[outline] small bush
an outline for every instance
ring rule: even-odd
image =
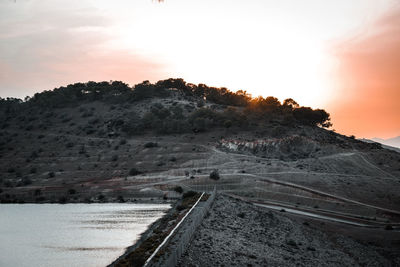
[[[111,159],[113,161],[117,161],[118,159],[118,155],[113,155]]]
[[[386,225],[384,229],[387,230],[393,230],[393,227],[390,225]]]
[[[218,170],[214,170],[210,173],[209,177],[210,179],[215,180],[219,180],[220,178],[220,176]]]
[[[193,197],[197,195],[197,192],[193,191],[187,191],[189,192],[185,192],[182,197],[183,199]]]
[[[243,218],[245,217],[245,213],[243,212],[242,212],[238,214],[238,217]]]
[[[174,191],[181,194],[182,192],[183,194],[183,188],[180,186],[176,186],[174,189]]]
[[[72,194],[76,194],[76,190],[71,188],[71,189],[68,190],[68,193],[72,195]]]
[[[129,175],[132,176],[138,175],[142,173],[143,172],[141,172],[135,168],[131,168],[129,172]]]
[[[49,178],[51,178],[55,177],[55,173],[53,172],[49,172],[48,175]]]
[[[40,196],[42,193],[41,189],[35,189],[34,194],[34,196]]]
[[[117,196],[119,197],[117,198],[119,203],[125,203],[125,198],[124,200],[123,196],[119,195],[121,196]]]
[[[68,142],[66,145],[67,148],[72,148],[74,145],[74,143],[72,142]]]
[[[100,194],[98,197],[98,200],[102,202],[105,202],[106,199],[104,195]]]
[[[28,178],[23,178],[22,180],[22,184],[26,186],[27,185],[33,184],[32,183],[32,181]]]
[[[37,168],[33,167],[30,169],[30,173],[33,174],[37,173]]]
[[[46,198],[42,196],[35,198],[35,202],[42,202],[46,200]]]
[[[181,211],[187,208],[186,206],[182,205],[178,205],[177,208],[178,211]]]
[[[156,147],[159,145],[157,143],[153,142],[149,142],[145,144],[144,147],[147,148],[151,148]]]
[[[288,246],[289,245],[295,247],[297,247],[297,244],[294,240],[290,239],[287,241]]]
[[[63,196],[59,198],[58,202],[59,204],[63,204],[67,203],[68,199],[64,196]]]

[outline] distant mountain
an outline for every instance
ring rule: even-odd
[[[383,148],[398,152],[399,154],[400,152],[400,147],[390,146],[391,145],[386,145],[382,142],[386,141],[384,139],[376,138],[371,139],[367,139],[361,138],[363,139],[358,139],[360,140],[367,143],[377,143],[381,144]],[[384,141],[381,141],[382,140]]]
[[[388,139],[374,138],[370,139],[373,141],[378,142],[382,144],[394,147],[400,148],[400,136],[399,136],[392,138]]]

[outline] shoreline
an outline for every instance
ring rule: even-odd
[[[106,266],[108,267],[112,267],[117,266],[117,265],[120,261],[124,259],[137,248],[146,240],[152,235],[154,231],[161,223],[163,219],[167,217],[172,215],[175,211],[178,204],[176,200],[175,202],[165,214],[150,225],[148,227],[140,236],[138,240],[133,244],[130,246],[126,247],[124,253],[112,261],[113,262]]]
[[[153,204],[151,203],[158,204],[165,204],[172,203],[176,202],[176,199],[151,198],[137,198],[133,199],[128,199],[123,201],[119,201],[117,198],[115,201],[79,201],[81,200],[75,201],[62,202],[57,201],[53,201],[33,202],[29,201],[7,202],[0,202],[0,205],[7,204],[63,204],[61,205],[70,204],[106,204],[110,203],[114,204],[118,203],[125,204],[123,203],[132,204]]]

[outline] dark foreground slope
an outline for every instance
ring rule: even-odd
[[[400,243],[396,243],[400,237],[400,233],[381,230],[372,235],[368,230],[331,223],[290,216],[283,212],[274,212],[237,200],[225,196],[219,195],[215,201],[212,210],[199,228],[186,252],[180,261],[180,266],[400,266]],[[381,245],[386,245],[385,249]]]

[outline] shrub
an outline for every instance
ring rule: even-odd
[[[197,195],[197,192],[193,191],[187,191],[189,192],[185,192],[182,197],[183,199],[193,197]]]
[[[48,175],[49,178],[51,178],[55,177],[55,173],[53,172],[49,172]]]
[[[174,189],[174,191],[180,193],[180,194],[183,193],[183,188],[180,186],[176,186]]]
[[[33,174],[35,174],[37,172],[37,168],[33,167],[30,169],[30,173]]]
[[[79,149],[79,154],[85,154],[86,152],[86,150],[85,145],[81,145],[81,147]]]
[[[224,123],[224,127],[226,128],[230,128],[232,125],[232,121],[230,120],[226,120]]]
[[[145,144],[144,147],[147,148],[151,148],[156,147],[159,145],[155,142],[149,142]]]
[[[286,242],[286,243],[291,246],[296,247],[297,247],[297,244],[294,240],[290,239]]]
[[[46,198],[42,196],[35,198],[35,201],[38,202],[42,202],[46,200]]]
[[[138,175],[142,173],[143,172],[141,172],[135,168],[131,168],[129,172],[129,175],[132,176]]]
[[[384,229],[387,230],[393,230],[393,227],[390,225],[386,225]]]
[[[218,170],[214,170],[210,173],[209,177],[210,179],[215,180],[219,180],[220,178],[220,176]]]
[[[117,161],[118,159],[118,155],[113,155],[111,159],[113,161]]]
[[[178,211],[181,211],[187,208],[186,206],[182,205],[178,205],[177,208]]]
[[[125,202],[125,198],[124,200],[123,196],[119,195],[121,196],[117,196],[119,197],[117,198],[119,203],[124,203]]]
[[[67,148],[72,148],[74,145],[74,143],[72,142],[68,142],[66,145]]]
[[[34,196],[40,196],[42,193],[41,189],[35,189],[34,194]]]
[[[63,204],[67,203],[68,199],[64,196],[63,196],[59,198],[58,202],[59,204]]]
[[[238,217],[243,218],[245,217],[245,213],[243,212],[242,212],[238,214]]]
[[[22,179],[22,184],[24,185],[28,185],[32,184],[32,182],[29,178],[26,178]]]
[[[68,190],[68,193],[72,195],[72,194],[76,194],[76,190],[71,188],[71,189]]]

